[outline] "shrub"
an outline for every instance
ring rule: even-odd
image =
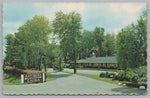
[[[101,72],[99,76],[102,77],[106,77],[106,73],[102,72],[102,74]]]
[[[138,68],[132,69],[127,69],[126,80],[132,82],[146,82],[147,80],[147,76],[146,78],[147,72],[146,66],[143,66]]]
[[[133,81],[133,77],[137,76],[136,75],[133,71],[132,69],[128,69],[127,68],[126,73],[125,79],[128,81],[132,82]]]
[[[108,73],[108,78],[112,78],[116,76],[116,73]]]
[[[113,76],[112,81],[114,80],[118,80],[118,75],[114,75],[116,76]]]
[[[145,76],[146,77],[142,77],[141,80],[143,82],[147,82],[147,77]]]
[[[113,78],[114,76],[115,80],[117,76],[116,73],[114,73],[102,72],[101,74],[100,72],[100,77]]]
[[[147,80],[147,67],[146,66],[142,66],[138,68],[137,71],[139,77],[141,81],[146,82]]]
[[[107,71],[105,77],[108,78],[109,78],[108,74],[109,74]]]
[[[124,70],[120,70],[118,73],[118,76],[117,77],[119,81],[121,81],[125,80],[125,75],[126,77],[125,72]]]
[[[5,71],[3,72],[10,74],[16,75],[19,76],[22,74],[30,74],[43,73],[43,72],[39,71],[27,70],[17,69],[6,67],[2,69]],[[46,77],[44,78],[47,78],[47,73],[45,72],[44,71]]]

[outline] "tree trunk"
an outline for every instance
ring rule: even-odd
[[[59,68],[60,66],[59,70],[62,71],[61,66],[61,58],[59,58]]]
[[[98,46],[98,50],[97,57],[100,57],[101,55],[101,48],[102,47]]]
[[[46,73],[46,69],[45,58],[44,60],[44,65],[45,71]]]
[[[67,56],[65,54],[64,58],[65,64],[67,60]]]
[[[74,74],[76,74],[76,53],[74,49]]]

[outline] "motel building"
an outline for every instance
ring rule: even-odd
[[[118,68],[118,64],[117,60],[115,56],[111,57],[92,57],[84,59],[77,60],[76,64],[77,62],[77,67],[80,68],[99,68],[97,69],[103,68],[114,69]]]

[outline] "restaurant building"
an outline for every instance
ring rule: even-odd
[[[118,63],[116,57],[114,56],[112,57],[92,57],[84,59],[77,60],[77,62],[76,62],[78,67],[89,68],[117,68],[118,67]]]

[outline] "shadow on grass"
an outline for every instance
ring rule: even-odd
[[[110,89],[114,92],[119,92],[125,94],[130,94],[128,95],[132,94],[141,95],[146,95],[147,91],[147,90],[135,88],[125,87],[118,87],[120,88],[116,88]]]
[[[60,78],[72,76],[72,74],[54,74],[52,75],[58,78]]]

